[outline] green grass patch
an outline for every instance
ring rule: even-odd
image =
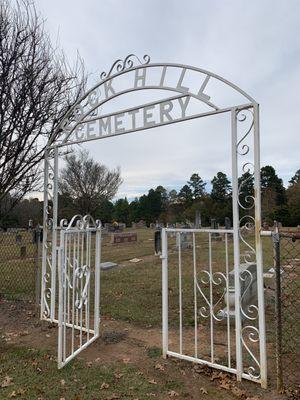
[[[147,349],[147,353],[148,357],[153,358],[157,358],[161,357],[162,353],[162,352],[161,348],[155,347],[151,347]]]
[[[102,399],[151,399],[154,392],[158,399],[165,389],[158,384],[154,385],[148,382],[147,378],[134,366],[122,365],[117,367],[98,364],[94,364],[88,367],[83,361],[77,360],[73,361],[61,370],[58,370],[56,362],[52,356],[46,351],[40,351],[32,349],[7,346],[0,349],[0,361],[1,365],[0,376],[0,398],[3,399],[16,397],[22,399],[43,399],[48,400],[65,398],[69,400]],[[7,381],[8,376],[11,383],[8,387],[3,387],[3,382]]]

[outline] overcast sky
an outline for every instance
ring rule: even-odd
[[[299,115],[300,69],[300,0],[258,0],[254,1],[200,0],[138,0],[36,0],[36,7],[46,19],[46,27],[54,41],[59,36],[59,43],[71,61],[75,59],[77,50],[84,60],[87,70],[93,74],[93,81],[117,59],[133,53],[140,57],[149,53],[152,62],[176,62],[201,67],[222,76],[240,87],[261,104],[261,164],[273,165],[285,184],[300,166],[300,129]],[[120,166],[124,182],[117,195],[131,198],[161,184],[169,189],[181,187],[193,172],[198,172],[205,181],[209,181],[221,169],[230,175],[230,145],[229,140],[230,120],[226,115],[169,126],[94,142],[86,146],[95,159],[113,168]]]

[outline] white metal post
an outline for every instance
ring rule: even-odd
[[[42,263],[41,286],[41,309],[40,318],[43,319],[46,308],[44,298],[46,290],[46,285],[45,278],[47,270],[47,224],[48,218],[47,219],[48,204],[48,176],[49,168],[48,153],[46,149],[44,159],[44,187],[43,210],[43,234],[42,257]]]
[[[161,255],[162,263],[162,337],[163,357],[166,358],[168,350],[168,246],[167,233],[165,227],[162,230],[162,257]]]
[[[241,381],[242,377],[243,369],[241,339],[241,321],[240,304],[241,300],[240,289],[240,254],[239,231],[240,227],[239,218],[238,191],[238,174],[237,151],[237,122],[236,111],[235,107],[231,112],[231,129],[232,159],[232,196],[233,218],[233,233],[234,255],[234,273],[235,295],[235,320],[236,342],[236,358],[237,380]]]
[[[197,295],[197,271],[196,252],[196,248],[195,233],[194,231],[192,236],[193,240],[193,273],[194,293],[194,348],[195,346],[194,353],[196,359],[198,356],[198,316]]]
[[[55,318],[55,309],[56,287],[56,271],[57,265],[56,261],[57,255],[57,229],[58,207],[58,147],[54,147],[54,172],[53,195],[53,213],[52,236],[52,246],[51,269],[51,308],[50,317],[53,321]]]
[[[259,314],[259,327],[260,361],[261,386],[265,389],[267,386],[267,370],[266,347],[265,322],[264,286],[263,281],[263,269],[262,244],[260,235],[261,227],[261,196],[260,173],[260,146],[259,123],[259,105],[255,104],[253,107],[254,115],[254,175],[255,201],[255,231],[256,253],[257,275],[258,304]]]
[[[61,245],[58,254],[58,273],[59,289],[59,293],[58,300],[59,298],[58,311],[58,367],[59,369],[63,367],[63,323],[66,323],[63,320],[63,308],[64,304],[63,287],[63,270],[64,266],[63,265],[65,257],[64,252],[65,248],[64,243],[64,230],[62,229],[60,233],[60,243]]]
[[[96,237],[95,244],[96,248],[95,257],[95,303],[94,308],[95,306],[94,315],[94,328],[95,336],[99,336],[100,313],[100,270],[101,248],[101,227],[99,227],[96,232]]]

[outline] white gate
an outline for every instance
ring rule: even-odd
[[[99,336],[99,319],[100,271],[101,235],[101,225],[100,221],[95,221],[89,216],[75,216],[67,226],[65,226],[65,221],[61,220],[60,245],[58,256],[59,294],[58,323],[58,367],[61,368],[65,365],[90,344]]]
[[[260,294],[258,290],[258,272],[256,263],[251,262],[244,262],[236,267],[236,263],[234,247],[234,230],[226,229],[181,229],[165,228],[162,232],[162,283],[163,305],[163,353],[165,357],[170,356],[202,364],[231,373],[235,373],[239,379],[243,378],[262,383],[262,377],[265,373],[264,354],[261,350],[260,342],[259,317]]]

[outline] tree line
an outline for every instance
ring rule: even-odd
[[[200,211],[202,226],[208,226],[213,218],[222,226],[226,217],[232,218],[232,186],[229,178],[224,172],[220,171],[211,179],[211,191],[206,190],[207,185],[198,173],[193,173],[190,178],[180,190],[168,190],[161,185],[150,189],[147,193],[129,202],[126,197],[113,201],[122,182],[120,169],[110,170],[104,165],[93,160],[85,150],[65,157],[65,167],[61,170],[58,183],[59,191],[59,219],[64,218],[70,219],[75,214],[90,214],[104,222],[123,222],[130,226],[132,222],[143,220],[148,224],[157,222],[170,223],[189,221],[194,221],[196,210]],[[300,169],[291,178],[286,189],[272,166],[263,166],[261,170],[262,216],[263,221],[272,224],[274,220],[280,221],[286,226],[295,226],[300,224]],[[34,224],[42,222],[42,203],[35,199],[22,201],[9,213],[4,221],[4,226],[27,226],[30,218]],[[254,179],[253,175],[248,170],[238,180],[240,208],[240,216],[253,213]]]
[[[196,210],[200,210],[202,225],[206,226],[210,224],[212,217],[223,226],[226,216],[232,220],[232,189],[230,180],[225,173],[220,171],[211,179],[211,192],[206,191],[206,184],[198,173],[193,173],[188,181],[179,191],[173,190],[167,191],[163,186],[159,186],[129,203],[126,198],[117,200],[111,207],[113,218],[127,224],[142,219],[148,224],[157,220],[172,223],[184,221],[194,221]],[[282,179],[277,176],[275,169],[271,166],[263,166],[261,170],[262,216],[262,220],[270,225],[275,220],[280,221],[285,226],[296,226],[300,224],[300,170],[290,179],[288,187],[284,187]],[[242,205],[246,208],[253,204],[254,188],[254,176],[246,171],[239,179],[239,198]],[[250,212],[240,207],[240,217]],[[254,212],[252,208],[250,215]]]

